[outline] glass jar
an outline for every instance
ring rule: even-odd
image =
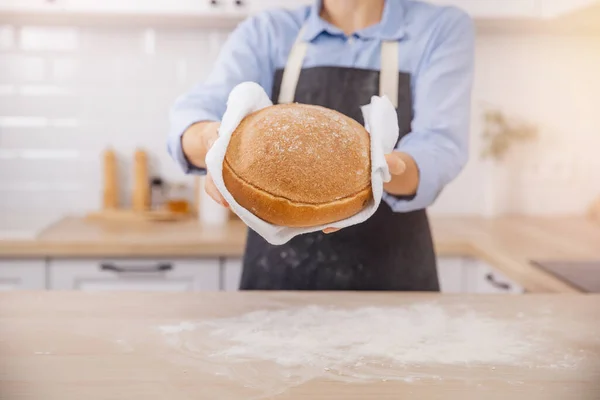
[[[160,210],[164,208],[165,204],[165,200],[166,196],[164,184],[163,180],[159,177],[152,177],[150,184],[151,208],[154,210]]]
[[[188,186],[183,183],[175,183],[170,185],[167,203],[167,209],[173,213],[188,214],[191,210],[191,208],[188,194],[189,190]]]

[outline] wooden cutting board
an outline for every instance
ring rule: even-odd
[[[171,212],[167,210],[160,210],[138,211],[117,209],[115,210],[104,210],[87,214],[86,219],[88,220],[124,222],[142,222],[146,221],[167,222],[172,222],[190,219],[192,215]]]

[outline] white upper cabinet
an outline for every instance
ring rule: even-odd
[[[311,0],[249,0],[242,0],[247,6],[249,14],[253,14],[267,9],[274,8],[280,8],[293,9],[307,5],[311,4],[315,1]]]
[[[0,0],[0,19],[5,22],[8,16],[9,21],[17,14],[21,20],[30,15],[44,15],[64,18],[66,23],[85,23],[85,15],[96,21],[99,16],[106,17],[109,23],[115,22],[110,17],[121,17],[129,25],[137,21],[148,22],[149,17],[153,23],[165,23],[177,26],[186,21],[195,26],[219,25],[233,27],[244,18],[264,10],[277,7],[292,9],[313,3],[316,0],[101,0]],[[455,6],[464,10],[481,26],[488,22],[493,25],[500,22],[501,29],[512,30],[510,22],[551,19],[562,16],[600,4],[600,0],[425,0],[434,4]]]
[[[53,12],[64,11],[68,0],[0,0],[0,11],[23,12]]]
[[[209,1],[180,0],[173,1],[165,0],[104,0],[100,1],[94,0],[62,0],[67,2],[67,10],[75,12],[85,11],[86,12],[97,12],[138,13],[142,14],[147,13],[174,13],[186,11],[195,13],[200,12],[208,12],[210,9]]]
[[[104,0],[100,1],[96,0],[0,0],[0,10],[13,11],[52,12],[74,12],[143,14],[158,14],[163,13],[167,15],[191,13],[192,15],[221,13],[225,16],[229,15],[245,15],[255,13],[269,8],[280,7],[291,9],[312,3],[314,0]]]
[[[596,5],[600,4],[600,1],[596,0],[542,0],[540,9],[543,18],[553,18],[579,11],[587,8]]]
[[[427,0],[429,3],[443,5],[451,5],[460,8],[469,14],[473,19],[529,18],[535,18],[540,16],[540,0]]]
[[[227,7],[231,2],[224,0],[117,0],[56,0],[66,2],[66,10],[71,12],[110,13],[123,14],[156,15],[160,14],[167,15],[177,15],[184,14],[199,15],[224,13],[231,10]]]
[[[563,15],[590,7],[600,3],[600,0],[424,0],[430,3],[434,4],[455,6],[462,9],[471,15],[475,19],[499,19],[548,18],[559,17]]]

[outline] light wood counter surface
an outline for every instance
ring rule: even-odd
[[[196,219],[172,222],[132,222],[128,223],[108,221],[94,221],[76,217],[67,217],[45,228],[35,240],[0,241],[0,256],[14,256],[109,257],[183,257],[242,256],[246,237],[246,226],[240,221],[233,221],[222,227],[203,226]]]
[[[561,399],[595,400],[600,398],[600,295],[535,295],[527,296],[364,293],[256,292],[176,294],[158,293],[112,293],[17,292],[0,294],[0,398],[8,400],[30,400],[229,399],[313,399],[331,400],[376,399],[463,400],[496,399],[557,400]],[[402,311],[391,316],[394,322],[408,323],[414,335],[428,339],[416,346],[438,346],[442,354],[412,353],[408,362],[383,360],[365,350],[365,356],[359,364],[345,357],[330,369],[320,363],[297,367],[282,366],[270,357],[282,351],[281,343],[276,343],[265,360],[214,357],[217,353],[252,338],[235,338],[198,327],[198,323],[225,317],[231,319],[256,310],[288,312],[309,305],[351,311],[361,307]],[[443,325],[420,326],[421,317],[412,310],[429,307],[428,321],[447,321]],[[447,328],[461,324],[469,320],[465,329],[487,326],[495,328],[474,333]],[[318,331],[320,314],[316,313],[312,322],[308,339]],[[496,349],[480,360],[475,351],[482,347]],[[239,330],[256,320],[237,318]],[[456,359],[456,348],[465,348],[464,363]],[[335,337],[344,326],[327,324]],[[337,356],[329,354],[323,363],[328,366]],[[379,324],[374,334],[388,337]],[[463,336],[478,341],[475,345],[462,341]],[[262,315],[261,324],[274,324]]]
[[[574,288],[531,265],[531,260],[562,260],[572,261],[600,260],[600,224],[581,217],[541,218],[519,217],[509,217],[493,219],[473,218],[440,218],[432,217],[431,222],[436,251],[439,256],[468,256],[483,259],[532,292],[576,292]],[[41,232],[35,240],[0,240],[0,258],[49,257],[238,257],[243,254],[246,237],[245,224],[235,220],[224,227],[213,227],[203,226],[195,220],[180,222],[133,223],[126,226],[121,223],[95,222],[75,217],[68,217],[50,226]]]

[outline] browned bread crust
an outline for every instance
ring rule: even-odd
[[[268,107],[246,116],[232,134],[223,165],[223,178],[226,187],[239,204],[260,218],[272,224],[291,227],[308,227],[327,224],[347,218],[361,211],[372,198],[370,175],[370,136],[362,125],[338,112],[318,106],[297,104],[287,104]]]

